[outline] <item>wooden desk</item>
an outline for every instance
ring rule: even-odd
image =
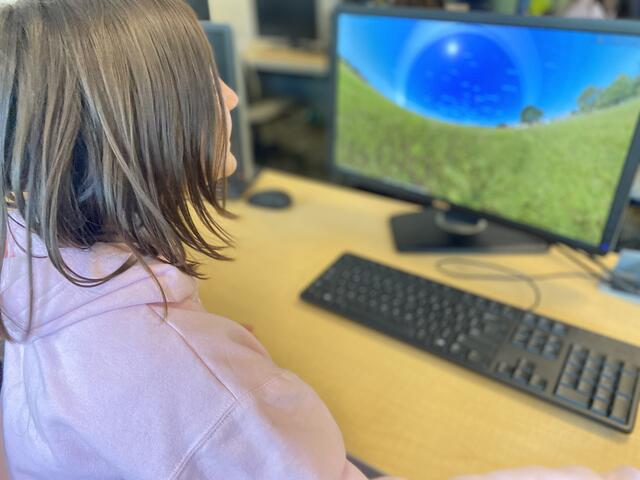
[[[257,70],[266,72],[319,77],[324,77],[328,75],[329,71],[329,59],[327,53],[309,51],[298,49],[266,42],[253,42],[243,54],[243,61]]]
[[[298,294],[343,252],[349,251],[510,303],[523,306],[531,302],[531,291],[520,283],[463,281],[441,276],[433,267],[438,256],[422,254],[399,254],[394,251],[388,223],[389,216],[416,208],[408,204],[318,183],[265,170],[254,189],[282,188],[293,196],[295,205],[287,211],[260,210],[241,202],[230,206],[241,218],[224,224],[238,238],[235,263],[209,263],[205,271],[212,278],[202,284],[201,297],[209,310],[254,326],[256,334],[278,364],[295,372],[314,387],[330,408],[344,433],[348,451],[382,469],[408,478],[438,480],[465,473],[534,464],[553,466],[582,463],[601,471],[623,464],[640,464],[640,425],[632,435],[621,434],[386,337],[302,302]],[[540,283],[544,297],[539,312],[620,339],[640,345],[640,307],[600,293],[592,280],[576,278]],[[549,254],[489,256],[482,257],[532,274],[576,270],[575,266],[553,249]]]

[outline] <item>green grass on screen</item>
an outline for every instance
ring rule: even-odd
[[[452,202],[547,230],[592,244],[599,243],[631,140],[631,133],[640,112],[640,98],[636,97],[616,106],[551,122],[513,128],[493,128],[455,125],[434,120],[402,108],[379,93],[343,62],[339,68],[339,85],[336,156],[337,164],[363,175],[395,182],[425,191],[434,196],[446,198]]]

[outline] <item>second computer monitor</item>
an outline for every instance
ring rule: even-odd
[[[287,40],[293,43],[316,40],[318,35],[317,14],[317,0],[255,0],[258,31],[261,36],[278,38]]]
[[[348,8],[337,15],[335,76],[336,80],[334,162],[340,172],[372,188],[419,201],[442,199],[453,207],[588,250],[602,252],[611,249],[625,207],[638,155],[636,127],[640,110],[640,26],[628,23],[567,21],[393,10],[365,10]]]

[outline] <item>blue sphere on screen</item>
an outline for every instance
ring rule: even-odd
[[[473,33],[461,33],[441,38],[425,46],[414,62],[410,69],[405,89],[405,97],[407,106],[427,116],[451,123],[471,125],[490,126],[517,122],[524,103],[524,97],[521,73],[506,50],[497,40]]]

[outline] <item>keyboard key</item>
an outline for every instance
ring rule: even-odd
[[[595,413],[599,414],[600,415],[607,416],[608,412],[609,404],[597,398],[595,398],[591,406],[591,410]]]
[[[531,378],[531,374],[528,372],[518,368],[519,369],[516,369],[513,375],[513,379],[517,382],[523,384],[528,384]]]
[[[507,362],[503,361],[496,366],[496,373],[502,376],[511,378],[514,372],[514,367],[509,365]]]
[[[489,312],[485,312],[483,315],[483,320],[487,323],[499,323],[501,320],[500,316],[494,313]],[[497,311],[498,309],[498,305],[494,303],[490,308],[493,312]]]
[[[537,317],[533,314],[529,312],[528,312],[523,316],[522,321],[523,324],[533,327],[536,325]]]
[[[534,329],[528,326],[524,325],[523,325],[518,328],[517,333],[524,336],[528,339],[526,340],[530,339],[534,332]]]
[[[629,399],[623,396],[617,395],[614,400],[612,410],[611,408],[610,418],[615,421],[626,424],[630,409],[630,403]]]
[[[450,347],[449,352],[453,355],[459,355],[463,352],[464,348],[463,346],[456,342],[454,342]]]
[[[580,367],[574,364],[569,363],[565,368],[563,373],[567,373],[576,376],[580,376],[580,375],[582,371]]]
[[[435,345],[433,346],[439,349],[443,349],[446,348],[447,344],[446,340],[443,338],[436,338],[433,344]]]
[[[546,332],[550,332],[552,328],[552,322],[548,319],[544,317],[540,317],[537,323],[537,327],[541,330],[545,331]]]
[[[602,363],[597,361],[597,359],[589,357],[586,363],[585,364],[584,369],[587,370],[594,372],[599,372],[599,371],[601,367]]]
[[[613,396],[613,392],[609,389],[601,387],[597,387],[595,394],[595,398],[597,398],[608,404],[611,403],[612,398]]]
[[[471,363],[478,364],[482,363],[485,359],[485,356],[480,352],[476,350],[471,350],[468,354],[467,358]]]
[[[523,349],[525,349],[528,342],[528,340],[526,337],[518,336],[516,335],[512,343],[514,346]]]
[[[611,378],[615,378],[617,377],[621,367],[621,364],[618,362],[609,362],[609,361],[604,363],[604,366],[602,370],[602,375]]]
[[[531,362],[524,358],[521,358],[518,362],[517,364],[517,368],[525,372],[530,375],[534,371],[535,367],[535,364]]]
[[[589,351],[589,350],[577,344],[573,346],[571,354],[571,358],[578,363],[579,363],[583,364],[587,357],[588,357]]]
[[[552,327],[552,330],[551,330],[553,334],[561,337],[566,335],[567,330],[566,326],[561,323],[557,322],[555,322]]]
[[[496,324],[486,324],[483,328],[483,333],[487,336],[494,337],[497,341],[501,341],[504,338],[506,331],[500,326]]]
[[[532,341],[539,344],[544,345],[547,341],[549,337],[548,335],[544,333],[539,331],[535,331],[532,337]]]
[[[632,397],[634,392],[636,380],[636,376],[631,374],[627,371],[623,371],[619,378],[619,382],[617,388],[617,393],[628,398]]]
[[[598,386],[599,387],[607,389],[611,391],[613,391],[615,385],[615,381],[614,379],[610,377],[606,377],[602,376],[599,381]]]
[[[587,382],[588,384],[593,385],[592,386],[597,384],[598,380],[598,375],[596,372],[589,370],[585,370],[582,375],[581,377],[581,381]]]
[[[557,388],[555,393],[558,397],[575,405],[579,407],[584,408],[588,407],[590,396],[589,396],[567,387],[561,384]]]
[[[560,350],[560,346],[559,345],[547,344],[544,348],[542,352],[543,356],[548,359],[553,360],[557,358]]]
[[[547,384],[547,380],[541,376],[537,374],[535,374],[531,377],[529,385],[535,390],[544,391],[546,388]]]
[[[581,380],[578,384],[578,389],[577,387],[578,392],[582,393],[590,397],[594,390],[595,386],[592,384],[583,380]]]
[[[537,355],[541,355],[542,353],[542,345],[531,342],[530,341],[526,348],[526,350]]]
[[[501,310],[501,315],[505,318],[510,319],[514,319],[519,315],[519,311],[515,308],[508,305],[502,305]]]
[[[578,381],[578,377],[567,373],[566,373],[561,376],[560,380],[560,384],[564,385],[570,388],[575,389],[577,386]]]
[[[558,336],[554,335],[550,335],[548,339],[548,344],[555,345],[562,345],[562,339]]]
[[[472,350],[477,350],[487,356],[491,356],[495,346],[491,341],[485,338],[481,337],[467,337],[463,344],[468,347]]]

